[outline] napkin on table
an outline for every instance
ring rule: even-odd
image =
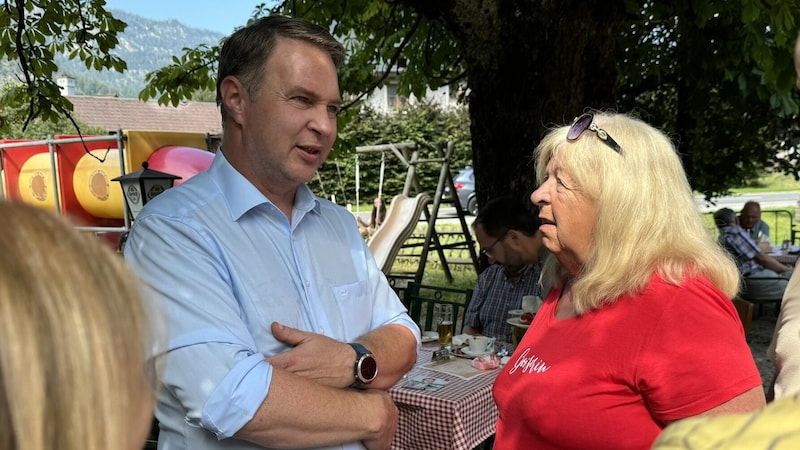
[[[452,345],[457,346],[465,345],[468,341],[471,336],[472,335],[466,334],[461,334],[457,335],[452,336]]]
[[[493,354],[486,355],[472,359],[471,365],[477,369],[482,370],[491,370],[495,369],[500,366],[500,359],[497,355]]]

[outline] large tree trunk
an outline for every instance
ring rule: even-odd
[[[548,127],[568,123],[586,108],[610,108],[615,105],[617,25],[624,15],[623,1],[619,0],[604,2],[583,1],[479,0],[429,1],[404,0],[420,13],[443,23],[459,42],[468,66],[468,83],[474,165],[479,205],[496,196],[511,194],[527,199],[535,187],[532,152]]]

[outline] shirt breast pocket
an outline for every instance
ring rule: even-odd
[[[335,286],[333,289],[334,296],[350,340],[366,333],[372,329],[373,302],[369,281],[359,281],[350,284]]]

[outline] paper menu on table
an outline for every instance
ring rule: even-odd
[[[430,391],[434,391],[438,390],[447,384],[446,380],[439,378],[420,376],[416,376],[406,381],[405,387],[416,389],[420,389]]]
[[[477,369],[471,365],[471,360],[460,358],[451,358],[449,361],[443,362],[434,361],[423,365],[422,367],[428,370],[437,371],[458,377],[462,379],[469,379],[475,376],[492,372]]]

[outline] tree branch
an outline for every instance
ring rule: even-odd
[[[399,59],[403,52],[421,24],[422,16],[418,15],[417,14],[415,22],[404,37],[402,42],[398,45],[380,77],[373,83],[365,89],[352,101],[343,106],[343,109],[347,109],[362,99],[383,83],[391,73],[392,69],[396,66]]]

